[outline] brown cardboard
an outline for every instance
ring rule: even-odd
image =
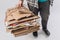
[[[7,25],[8,27],[6,27],[7,32],[11,32],[14,36],[21,36],[21,35],[26,35],[26,34],[29,34],[29,33],[37,31],[37,30],[39,30],[40,25],[38,25],[38,23],[37,24],[33,25],[33,20],[35,20],[39,18],[39,16],[34,15],[34,13],[31,12],[31,11],[24,7],[18,8],[18,7],[15,7],[10,9],[6,12],[6,18],[5,19],[6,21],[5,22],[7,22],[8,25]],[[14,24],[17,23],[17,25],[21,25],[21,24],[24,24],[24,22],[28,22],[29,23],[32,24],[32,26],[21,26],[21,27],[18,27],[15,25],[15,26],[12,26],[12,29],[9,29],[8,27],[11,26],[11,24]],[[27,28],[27,29],[24,29],[24,28]],[[34,21],[35,23],[36,21]],[[18,20],[18,19],[20,19]],[[23,18],[23,19],[22,19]],[[17,27],[17,28],[16,27]]]

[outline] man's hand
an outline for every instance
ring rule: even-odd
[[[19,0],[18,5],[18,7],[22,7],[23,5],[23,0]]]
[[[53,6],[53,1],[55,0],[48,0],[50,1],[50,5]]]

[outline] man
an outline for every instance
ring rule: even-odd
[[[41,23],[42,21],[42,29],[48,37],[50,34],[50,33],[47,28],[47,24],[50,12],[49,13],[50,9],[50,4],[49,0],[27,0],[28,6],[31,11],[36,15],[38,15],[38,11],[40,11],[40,14],[42,19]],[[33,36],[36,37],[38,36],[38,32],[36,31],[37,32],[33,32]],[[23,0],[20,0],[19,3],[20,8],[21,7],[23,3]]]

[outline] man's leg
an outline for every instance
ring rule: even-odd
[[[36,7],[30,6],[28,3],[28,6],[30,10],[31,11],[36,15],[38,15],[38,9]],[[33,36],[36,37],[38,36],[38,32],[36,30],[34,33],[33,31]]]
[[[41,16],[42,20],[41,23],[42,21],[42,26],[43,30],[46,34],[48,37],[50,34],[50,33],[47,29],[47,24],[50,12],[49,13],[50,9],[50,5],[48,0],[47,2],[39,3],[38,3]]]
[[[31,11],[36,15],[38,15],[38,8],[34,7],[29,5],[29,3],[28,3],[28,7],[30,11]]]

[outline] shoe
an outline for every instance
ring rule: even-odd
[[[33,32],[33,36],[36,37],[38,37],[38,32],[36,31],[37,32]]]
[[[49,33],[48,29],[43,29],[43,30],[47,36],[50,36],[50,31]]]

